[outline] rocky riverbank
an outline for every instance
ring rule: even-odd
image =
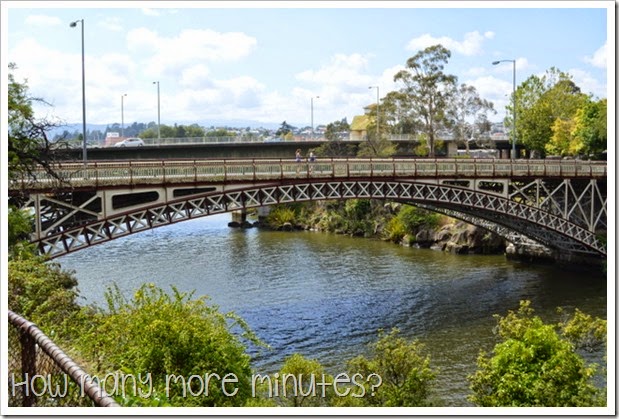
[[[411,210],[411,206],[390,203],[381,205],[375,201],[358,200],[354,202],[330,204],[320,203],[309,205],[300,205],[293,208],[287,207],[274,209],[270,216],[257,221],[234,221],[229,223],[229,227],[244,228],[258,227],[286,231],[310,230],[392,241],[398,245],[432,249],[457,254],[504,254],[509,259],[530,263],[559,264],[572,268],[580,268],[603,267],[605,261],[597,259],[567,257],[538,244],[514,245],[495,233],[462,221],[420,209]],[[404,220],[398,231],[393,222],[397,217]],[[410,213],[402,218],[403,211]]]
[[[402,217],[401,209],[415,208],[407,205],[376,203],[358,200],[354,203],[330,205],[326,204],[318,204],[294,208],[276,208],[264,222],[246,223],[231,222],[230,227],[260,227],[283,231],[308,230],[387,240],[401,245],[433,249],[458,254],[503,254],[508,243],[501,237],[489,231],[458,220],[416,208],[412,217],[410,213]],[[399,214],[404,220],[401,228],[397,222]]]

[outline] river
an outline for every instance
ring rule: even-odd
[[[232,311],[241,316],[261,339],[271,346],[271,351],[253,352],[252,367],[259,374],[277,372],[286,356],[297,352],[321,362],[331,374],[345,372],[346,361],[354,356],[367,353],[368,343],[376,341],[378,330],[397,327],[406,338],[420,339],[431,359],[431,366],[439,370],[435,394],[446,406],[469,406],[467,375],[474,373],[479,349],[490,351],[496,341],[491,329],[497,324],[493,316],[517,308],[520,300],[528,299],[537,313],[546,320],[556,320],[556,307],[578,308],[587,313],[606,318],[607,285],[605,276],[569,272],[550,266],[533,266],[506,260],[504,256],[454,255],[427,249],[403,248],[392,243],[314,232],[278,232],[253,229],[242,230],[228,228],[229,214],[221,214],[167,226],[119,239],[58,258],[64,269],[75,270],[83,303],[104,304],[104,290],[115,282],[128,297],[143,283],[151,282],[169,291],[172,284],[182,291],[195,291],[195,295],[205,295],[224,312]]]

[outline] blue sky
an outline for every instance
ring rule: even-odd
[[[70,123],[81,122],[81,27],[69,28],[69,22],[84,18],[86,67],[86,103],[88,123],[104,124],[121,123],[121,95],[125,123],[157,121],[157,91],[153,81],[160,81],[161,121],[166,124],[234,120],[248,120],[279,125],[284,120],[300,126],[310,125],[312,97],[315,126],[363,113],[363,107],[375,102],[377,92],[368,86],[379,86],[380,97],[397,88],[392,76],[405,66],[406,60],[425,47],[440,43],[453,53],[444,71],[457,76],[459,82],[475,86],[482,97],[493,102],[498,113],[490,118],[501,121],[512,89],[512,64],[491,65],[494,60],[516,59],[516,83],[554,67],[571,74],[583,91],[599,98],[608,96],[614,84],[614,2],[303,2],[2,2],[2,62],[18,64],[17,79],[27,78],[32,93],[54,105],[37,111]]]

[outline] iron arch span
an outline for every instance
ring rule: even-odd
[[[53,258],[118,238],[167,225],[210,215],[286,203],[324,200],[361,198],[390,200],[420,205],[440,212],[465,215],[473,223],[487,227],[491,224],[497,227],[493,230],[509,238],[509,232],[518,233],[559,252],[580,253],[606,257],[606,247],[594,232],[571,219],[579,211],[572,209],[568,210],[570,217],[565,217],[565,211],[553,211],[554,204],[547,207],[532,204],[525,199],[516,200],[483,191],[468,189],[449,183],[395,179],[362,179],[350,180],[318,179],[245,185],[229,190],[198,193],[143,207],[105,217],[92,211],[98,217],[76,226],[60,227],[35,241],[41,252]],[[598,217],[594,222],[605,227],[605,218]]]

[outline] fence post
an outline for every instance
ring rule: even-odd
[[[26,331],[20,330],[21,358],[21,369],[25,384],[23,392],[23,401],[22,403],[24,407],[30,407],[34,406],[36,402],[36,398],[30,386],[32,379],[36,374],[36,344],[34,338],[27,333]]]

